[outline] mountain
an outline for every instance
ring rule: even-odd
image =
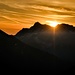
[[[43,25],[38,22],[36,22],[32,27],[28,28],[24,28],[18,32],[15,36],[19,36],[23,35],[27,33],[38,32],[36,31],[40,32],[43,31],[47,31],[51,29],[52,28],[48,25],[44,24]]]
[[[75,59],[74,61],[75,57],[75,31],[74,33],[75,28],[72,26],[67,25],[69,26],[65,25],[67,24],[62,24],[57,26],[56,29],[53,28],[48,25],[44,24],[43,25],[38,22],[36,22],[32,27],[28,28],[24,28],[15,35],[16,36],[11,35],[7,35],[6,33],[1,30],[0,31],[0,62],[1,66],[0,67],[3,71],[4,69],[7,70],[11,70],[11,69],[15,70],[26,71],[25,69],[34,71],[35,70],[40,70],[42,73],[42,69],[44,71],[47,71],[51,73],[51,72],[54,73],[64,72],[73,71],[75,67]]]
[[[48,52],[48,53],[56,56],[61,59],[65,61],[71,62],[73,65],[75,62],[74,58],[75,60],[75,27],[72,26],[72,25],[61,23],[63,24],[59,24],[56,28],[49,27],[51,26],[44,24],[43,25],[38,22],[35,23],[35,24],[26,31],[26,29],[24,29],[18,32],[15,36],[15,37],[24,43],[30,46],[41,50],[42,51]]]
[[[75,27],[72,26],[74,25],[71,25],[63,23],[58,25],[57,26],[57,30],[62,31],[66,31],[75,32]]]
[[[30,26],[30,31],[35,31],[33,32],[38,31],[44,31],[45,29],[45,31],[49,29],[50,28],[52,28],[50,26],[45,24],[41,24],[38,22],[36,22],[31,28]]]
[[[24,28],[17,33],[16,35],[17,37],[23,35],[27,33],[37,32],[38,30],[38,32],[45,31],[51,31],[49,32],[53,31],[53,28],[50,26],[45,24],[41,24],[38,22],[36,22],[32,27],[28,28]],[[56,31],[68,31],[72,32],[75,31],[75,27],[72,26],[74,25],[68,25],[70,24],[61,23],[63,24],[58,24],[57,27]]]
[[[68,66],[67,67],[65,62],[64,64],[64,61],[54,55],[50,54],[47,52],[41,51],[41,50],[28,45],[22,42],[13,36],[12,35],[8,35],[2,31],[0,31],[0,64],[1,64],[0,68],[4,70],[4,69],[7,70],[13,69],[14,70],[19,70],[17,69],[22,70],[28,69],[29,71],[29,69],[32,70],[50,70],[55,72],[59,72],[56,70],[61,70],[59,71],[65,70]]]

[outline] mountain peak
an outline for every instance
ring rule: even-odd
[[[57,27],[57,28],[60,32],[61,30],[68,31],[75,31],[75,27],[72,26],[74,25],[68,25],[70,24],[61,23],[63,24],[59,24]]]
[[[28,29],[29,28],[24,28],[17,33],[16,36],[21,36],[28,33],[37,32],[50,31],[48,32],[53,31],[53,28],[51,26],[44,24],[40,24],[39,22],[35,22],[35,24]],[[72,26],[74,25],[68,25],[70,24],[61,23],[63,24],[58,24],[56,31],[67,31],[65,32],[70,31],[75,31],[75,27]]]
[[[43,24],[38,23],[40,22],[35,22],[34,26],[38,26]]]
[[[35,32],[38,31],[38,32],[41,31],[45,31],[50,30],[51,26],[45,24],[41,24],[38,22],[36,22],[31,28],[30,26],[30,31],[34,32],[35,30]]]
[[[29,29],[35,28],[36,29],[41,27],[43,25],[38,22],[34,22],[36,23]]]

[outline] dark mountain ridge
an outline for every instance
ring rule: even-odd
[[[67,31],[75,32],[75,27],[72,26],[74,25],[70,25],[68,24],[63,23],[61,24],[60,24],[57,26],[58,30],[62,30]]]
[[[58,58],[55,56],[46,52],[42,51],[41,50],[28,45],[22,42],[13,36],[6,35],[3,31],[0,31],[0,62],[1,66],[0,68],[2,69],[4,68],[8,70],[11,69],[17,70],[15,69],[19,70],[17,69],[22,70],[28,69],[29,71],[29,69],[38,70],[49,70],[54,71],[56,72],[58,68],[61,72],[63,70],[61,69],[66,70],[64,69],[68,67],[65,67],[65,65],[64,61],[63,61],[59,58]]]
[[[57,72],[69,71],[70,69],[70,72],[72,68],[72,71],[75,63],[74,60],[72,63],[68,61],[63,60],[64,58],[65,57],[67,59],[72,58],[72,57],[69,56],[73,56],[73,59],[74,59],[75,55],[74,57],[75,52],[74,50],[75,48],[74,39],[75,39],[73,35],[74,35],[75,27],[72,26],[67,24],[61,24],[57,26],[57,31],[63,32],[64,31],[66,32],[67,30],[68,33],[63,33],[61,34],[60,32],[60,37],[57,33],[56,36],[55,40],[56,38],[57,40],[55,41],[57,41],[56,45],[56,49],[54,49],[54,44],[53,44],[54,42],[52,41],[53,37],[52,38],[53,34],[51,33],[49,33],[53,31],[53,28],[50,26],[45,24],[43,25],[38,22],[36,22],[32,27],[28,28],[24,28],[20,31],[14,36],[10,35],[8,35],[4,32],[1,29],[0,32],[0,61],[2,62],[0,62],[2,66],[0,67],[2,68],[6,68],[7,70],[7,66],[9,68],[17,69],[21,69],[19,70],[24,69],[22,70],[27,69],[31,69],[35,70],[33,69],[44,70],[49,70],[50,73],[52,71],[56,73]],[[52,54],[53,53],[48,51],[52,51],[55,52],[54,51],[58,52],[56,56],[54,53]],[[69,33],[69,32],[73,32],[72,36],[69,35]],[[65,36],[67,34],[68,36],[65,37],[61,39],[61,37]],[[66,55],[67,56],[62,57],[62,55]],[[72,43],[72,44],[70,43],[71,41]],[[73,40],[71,40],[72,38]],[[66,41],[67,39],[67,43]],[[70,58],[67,58],[68,57]]]
[[[27,33],[37,32],[38,30],[38,32],[45,31],[52,31],[53,29],[54,28],[50,26],[45,24],[41,24],[38,22],[36,22],[32,27],[28,28],[24,28],[17,33],[16,36],[21,35]],[[72,26],[74,25],[68,25],[70,24],[61,23],[63,24],[58,24],[56,27],[56,31],[62,31],[75,32],[75,27]]]
[[[66,61],[69,61],[73,63],[75,62],[74,58],[75,60],[75,53],[74,55],[75,51],[74,48],[75,50],[75,27],[71,26],[73,25],[63,24],[65,23],[61,24],[58,24],[56,28],[54,28],[50,26],[45,24],[43,25],[38,22],[37,21],[34,25],[27,30],[29,32],[25,32],[24,30],[26,29],[23,29],[23,34],[22,34],[20,30],[15,36],[17,38],[24,43],[29,45],[33,47],[49,53],[54,55]]]

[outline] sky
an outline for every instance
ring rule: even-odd
[[[39,22],[43,24],[47,24],[48,21],[56,21],[61,23],[65,23],[73,25],[75,25],[75,0],[0,0],[0,29],[6,32],[6,33],[14,35],[15,34],[20,30],[23,28],[27,28],[31,27],[34,23],[38,21]]]

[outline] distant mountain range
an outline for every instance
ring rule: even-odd
[[[33,47],[49,53],[54,55],[64,60],[72,62],[75,62],[74,58],[75,60],[75,27],[71,26],[73,25],[64,24],[60,24],[55,28],[57,29],[55,29],[48,25],[43,25],[38,22],[36,22],[33,26],[28,29],[24,29],[24,28],[15,35],[16,39],[17,38],[24,43],[29,45]]]
[[[28,69],[43,70],[47,70],[57,72],[61,71],[60,72],[64,71],[71,70],[71,67],[75,66],[74,63],[75,65],[75,59],[74,61],[75,57],[75,27],[71,26],[72,25],[64,24],[58,25],[56,29],[56,33],[54,35],[53,30],[53,28],[48,25],[45,24],[43,25],[38,22],[36,22],[33,26],[28,29],[29,28],[24,28],[18,32],[15,36],[11,35],[7,35],[6,33],[1,30],[0,31],[0,62],[1,60],[0,64],[2,64],[1,68],[6,68],[6,70],[8,66],[8,68],[17,69],[26,69],[30,70]]]
[[[32,69],[30,68],[35,69],[33,68],[41,70],[39,69],[46,69],[44,68],[48,69],[50,66],[50,70],[51,68],[52,70],[56,68],[58,69],[61,67],[59,65],[63,64],[62,60],[53,55],[46,52],[40,50],[36,48],[35,48],[23,43],[19,40],[13,36],[8,35],[2,31],[0,31],[0,64],[2,64],[1,68],[10,68],[11,70],[11,68],[15,70],[16,69]]]
[[[19,35],[21,36],[23,34],[33,32],[38,32],[36,31],[40,32],[43,31],[41,32],[46,31],[52,31],[54,29],[50,26],[45,24],[41,24],[38,22],[36,22],[32,27],[28,28],[24,28],[17,33],[16,36],[20,36]],[[74,25],[68,25],[70,24],[61,23],[63,24],[58,24],[56,27],[56,31],[69,31],[67,32],[71,31],[69,32],[75,32],[75,27],[72,26]]]

